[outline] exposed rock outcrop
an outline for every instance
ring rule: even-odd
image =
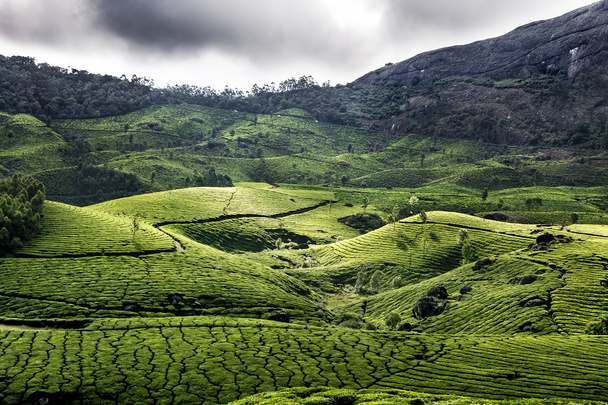
[[[608,59],[608,0],[604,0],[585,7],[581,8],[556,18],[527,24],[499,37],[475,42],[467,45],[450,47],[420,54],[410,59],[375,70],[358,79],[355,83],[368,84],[390,81],[409,81],[415,78],[441,78],[470,75],[487,77],[497,80],[522,77],[533,75],[562,73],[573,77],[594,67],[604,65]]]

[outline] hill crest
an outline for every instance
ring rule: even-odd
[[[487,77],[496,80],[515,78],[546,74],[563,74],[572,77],[604,64],[608,56],[608,43],[604,40],[608,35],[608,1],[604,0],[578,9],[556,18],[535,22],[519,27],[503,36],[474,42],[466,45],[454,46],[423,53],[399,63],[391,64],[371,72],[356,80],[356,84],[375,84],[390,81],[409,81],[413,79],[443,78],[470,75]]]

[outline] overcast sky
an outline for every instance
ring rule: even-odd
[[[551,18],[593,3],[587,0],[225,0],[0,0],[0,54],[33,56],[40,63],[86,70],[93,73],[147,77],[153,79],[157,87],[176,84],[191,84],[221,89],[225,86],[249,90],[253,84],[277,83],[288,78],[311,74],[318,83],[345,84],[389,62],[399,62],[422,52],[452,45],[463,44],[500,35],[529,22]]]

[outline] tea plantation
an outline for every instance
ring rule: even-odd
[[[0,401],[5,404],[37,403],[114,404],[204,403],[269,404],[538,404],[603,403],[608,400],[608,338],[590,334],[590,328],[608,309],[608,231],[603,225],[530,225],[495,221],[474,216],[441,211],[413,215],[373,230],[357,230],[342,219],[362,213],[387,217],[373,206],[348,203],[348,190],[273,187],[257,183],[243,183],[234,187],[181,189],[133,196],[82,208],[47,200],[39,235],[17,252],[0,259]],[[413,310],[423,298],[440,303],[441,311],[421,317]],[[387,195],[407,199],[409,192],[394,190]],[[429,297],[443,288],[446,296]],[[362,193],[374,199],[373,189]],[[391,316],[399,321],[388,325]]]

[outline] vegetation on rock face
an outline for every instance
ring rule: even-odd
[[[45,188],[42,183],[30,176],[26,177],[17,174],[9,178],[0,181],[0,254],[4,254],[18,249],[40,232],[41,218],[45,197]]]

